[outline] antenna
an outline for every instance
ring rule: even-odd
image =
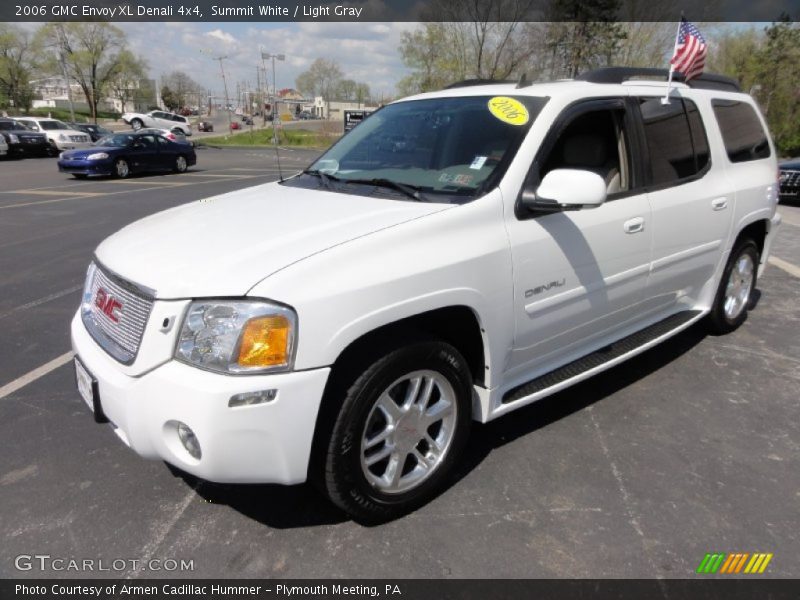
[[[273,142],[275,149],[278,168],[279,172],[280,182],[284,181],[280,162],[278,142],[278,131],[275,119],[280,117],[277,109],[278,97],[276,83],[276,76],[275,61],[285,61],[285,55],[281,54],[267,53],[261,50],[262,61],[272,59],[273,94],[272,95],[272,115],[273,137]]]
[[[282,183],[284,180],[282,173],[281,165],[280,161],[279,152],[279,148],[277,142],[277,136],[273,138],[273,139],[276,156],[277,163],[279,172],[279,181]],[[274,120],[273,125],[274,127]]]

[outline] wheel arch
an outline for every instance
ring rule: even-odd
[[[319,476],[320,463],[325,453],[325,442],[330,434],[341,404],[343,393],[362,371],[383,354],[406,344],[428,339],[437,339],[451,344],[464,356],[475,384],[480,385],[484,382],[488,361],[485,333],[476,310],[464,305],[451,305],[422,312],[381,325],[363,334],[352,341],[340,352],[331,367],[331,373],[328,379],[316,419],[308,475],[311,480]]]

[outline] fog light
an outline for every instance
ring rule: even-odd
[[[199,442],[195,434],[187,425],[179,422],[177,428],[178,436],[186,451],[194,458],[198,460],[201,458],[202,454]]]
[[[228,407],[236,407],[254,405],[270,402],[270,401],[274,400],[277,394],[277,390],[273,389],[237,394],[229,399]]]

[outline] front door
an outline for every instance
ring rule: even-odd
[[[591,101],[568,108],[542,146],[531,171],[528,181],[539,181],[550,169],[563,168],[590,170],[602,176],[607,183],[607,201],[597,208],[509,217],[508,228],[512,246],[514,279],[515,343],[505,376],[510,381],[524,380],[588,352],[589,348],[640,319],[642,302],[649,269],[651,240],[650,211],[647,195],[640,188],[641,168],[630,158],[635,155],[632,117],[629,101],[621,99]]]

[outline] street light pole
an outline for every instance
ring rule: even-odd
[[[278,143],[277,130],[275,124],[275,119],[278,115],[277,106],[277,94],[276,83],[275,64],[275,60],[284,61],[286,56],[283,54],[271,54],[262,52],[262,59],[272,59],[273,90],[273,100],[272,104],[273,110],[273,141],[276,145]]]
[[[225,100],[225,109],[227,113],[229,126],[228,130],[228,134],[230,134],[232,130],[231,127],[231,116],[229,106],[229,99],[227,86],[225,73],[224,71],[223,60],[229,58],[226,56],[221,56],[217,57],[212,57],[213,60],[219,61],[223,83],[224,88]]]

